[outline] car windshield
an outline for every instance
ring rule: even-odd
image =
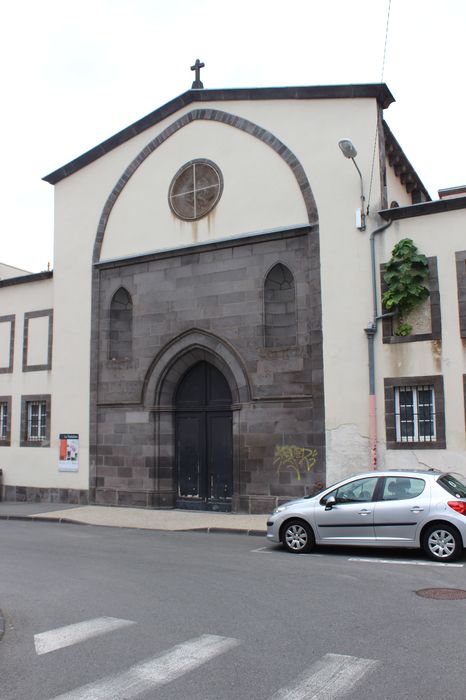
[[[322,486],[320,483],[318,490],[304,496],[303,498],[306,499],[310,499],[318,496],[324,492],[324,491],[328,491],[333,488],[338,486],[341,482],[341,480],[339,481],[334,483],[334,484],[326,486]]]
[[[466,498],[466,485],[463,479],[460,475],[447,474],[442,476],[438,479],[437,483],[445,489],[449,493],[454,496],[458,498]]]

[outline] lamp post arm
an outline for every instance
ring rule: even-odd
[[[351,158],[352,161],[359,175],[360,181],[361,193],[360,197],[361,201],[361,229],[363,232],[366,228],[366,225],[365,220],[366,222],[365,200],[363,180],[362,174],[355,160],[355,158]]]

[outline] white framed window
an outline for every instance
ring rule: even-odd
[[[436,442],[436,424],[434,387],[430,385],[395,386],[395,414],[396,442]]]
[[[46,405],[46,401],[41,400],[39,401],[27,401],[27,441],[41,441],[46,438],[47,416]]]
[[[9,435],[9,429],[8,431],[9,421],[8,402],[4,401],[0,401],[0,440],[4,441],[8,439]]]

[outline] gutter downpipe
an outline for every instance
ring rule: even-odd
[[[375,236],[381,233],[393,223],[391,219],[384,224],[374,230],[370,235],[371,270],[372,284],[373,310],[373,318],[364,330],[367,336],[368,344],[369,384],[369,430],[370,452],[370,467],[373,471],[377,469],[377,435],[376,402],[375,363],[374,342],[377,329],[377,321],[385,317],[393,316],[393,313],[381,315],[377,314],[377,287],[376,272],[375,249]]]

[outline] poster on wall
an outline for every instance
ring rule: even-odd
[[[59,434],[59,471],[76,472],[78,471],[79,461],[79,434]]]

